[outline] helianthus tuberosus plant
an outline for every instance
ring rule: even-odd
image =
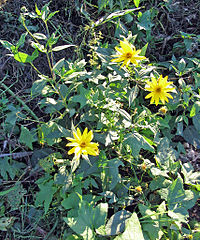
[[[40,77],[34,81],[30,92],[37,104],[38,113],[33,106],[36,117],[33,122],[24,115],[19,115],[20,107],[7,104],[4,98],[0,103],[4,113],[1,117],[0,133],[4,134],[4,130],[14,129],[8,136],[20,133],[19,142],[23,148],[30,149],[30,165],[27,169],[20,164],[16,172],[17,161],[11,159],[19,155],[7,154],[1,161],[0,182],[4,183],[0,194],[5,200],[5,209],[0,205],[0,231],[7,231],[3,239],[10,238],[11,225],[15,235],[13,239],[29,238],[36,239],[42,231],[42,240],[56,235],[55,239],[80,239],[87,240],[98,239],[119,240],[131,238],[140,240],[149,239],[184,239],[192,234],[188,221],[188,209],[192,208],[199,195],[199,174],[193,174],[193,166],[188,163],[183,163],[176,158],[185,151],[182,143],[173,142],[174,133],[183,137],[197,133],[199,128],[199,95],[195,92],[197,102],[191,103],[193,89],[199,87],[198,74],[193,85],[187,86],[183,79],[174,79],[173,72],[168,71],[170,82],[168,76],[158,75],[163,73],[157,62],[147,62],[147,58],[156,59],[154,55],[145,52],[151,41],[141,38],[139,25],[144,32],[145,21],[150,18],[151,11],[138,13],[137,25],[126,33],[122,31],[114,36],[105,36],[105,29],[102,27],[102,37],[97,37],[96,32],[97,26],[88,23],[94,30],[84,33],[82,26],[89,19],[95,18],[86,12],[87,6],[94,7],[85,0],[85,6],[73,5],[73,11],[81,8],[80,17],[84,12],[84,20],[76,36],[80,40],[70,36],[68,45],[60,45],[65,38],[61,38],[62,26],[53,32],[53,17],[57,12],[51,13],[47,4],[40,11],[36,5],[35,14],[25,11],[22,21],[27,33],[22,35],[16,46],[12,43],[2,40],[2,45],[12,52],[15,59],[24,65],[29,63]],[[112,24],[123,15],[130,19],[134,16],[133,2],[138,6],[140,1],[123,1],[119,4],[133,5],[127,10],[118,11],[104,17],[106,24]],[[29,229],[23,229],[21,238],[18,231],[29,216],[30,220],[23,226],[37,226],[37,237],[29,235]],[[39,33],[29,26],[28,16],[36,21],[40,19],[44,26]],[[111,8],[116,6],[118,1],[96,1],[101,12],[107,5]],[[35,50],[29,55],[20,50],[26,43],[27,35]],[[15,219],[16,225],[12,222],[12,214],[19,209],[27,209],[23,222],[19,220],[20,212]],[[42,53],[45,57],[48,70],[37,65],[39,61],[34,62]],[[187,112],[192,109],[190,115],[195,126],[187,128]],[[184,93],[184,112],[177,97]],[[177,82],[185,86],[176,94],[175,87]],[[29,204],[19,208],[20,204],[26,203],[27,193],[31,195]],[[18,122],[20,117],[20,125],[13,129],[7,124]],[[6,142],[1,136],[0,140],[5,146],[0,150],[7,151]],[[11,91],[4,87],[3,93],[7,98]],[[12,200],[14,194],[21,196],[17,203]],[[177,109],[185,113],[185,124]],[[183,59],[178,66],[183,69],[185,65]],[[148,31],[154,26],[150,21]],[[32,219],[32,215],[39,216],[37,220]],[[91,54],[86,56],[88,46]],[[130,41],[135,36],[134,46]],[[154,38],[149,31],[149,39]],[[28,176],[30,167],[32,175]],[[33,184],[28,180],[34,178]],[[55,53],[64,50],[61,54]],[[32,105],[28,98],[27,103]],[[158,107],[159,103],[165,106]],[[75,3],[68,1],[69,5]],[[100,28],[105,24],[101,22]],[[116,49],[116,55],[112,54]],[[79,127],[75,128],[72,123]],[[145,43],[145,47],[141,47]]]

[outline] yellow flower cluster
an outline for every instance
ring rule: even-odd
[[[89,155],[97,156],[99,153],[98,147],[98,143],[91,142],[93,138],[93,131],[89,131],[86,127],[83,133],[83,135],[78,127],[73,133],[74,138],[66,138],[71,142],[65,146],[72,147],[68,152],[69,155],[75,153],[75,160],[79,160],[81,156],[86,157]],[[151,81],[147,81],[147,85],[144,89],[151,92],[145,97],[146,99],[151,98],[150,103],[158,105],[160,101],[164,104],[169,101],[168,98],[174,98],[168,93],[173,91],[175,88],[169,86],[174,83],[167,81],[169,76],[163,77],[161,74],[157,80],[154,76]],[[113,55],[114,59],[110,60],[113,62],[123,62],[121,67],[125,66],[128,67],[130,63],[135,64],[133,65],[138,66],[139,62],[147,58],[144,56],[140,56],[141,50],[136,50],[136,48],[125,39],[124,41],[120,41],[121,48],[115,47],[117,54]],[[160,112],[164,114],[168,111],[164,108],[160,108]],[[141,192],[142,189],[139,185],[136,189],[137,192]],[[145,165],[144,168],[145,171]]]
[[[151,92],[144,98],[151,98],[150,104],[151,103],[152,105],[155,101],[156,106],[158,105],[160,100],[164,104],[169,101],[168,98],[174,98],[168,93],[171,92],[176,88],[169,87],[169,86],[174,83],[170,82],[167,82],[169,76],[163,77],[161,74],[157,80],[155,79],[157,78],[152,77],[152,81],[147,81],[147,85],[149,85],[144,89]],[[140,56],[141,50],[136,50],[136,48],[125,39],[124,41],[120,41],[120,44],[121,48],[117,47],[115,47],[117,54],[113,55],[114,59],[110,60],[113,62],[123,62],[122,67],[125,65],[127,68],[131,62],[132,63],[136,66],[138,65],[140,61],[141,61],[147,58],[143,56]]]

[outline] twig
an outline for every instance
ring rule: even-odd
[[[0,154],[0,158],[9,157],[10,156],[14,159],[25,157],[33,154],[33,152],[20,152],[18,153],[14,153],[4,154]]]

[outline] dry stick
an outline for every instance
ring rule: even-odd
[[[4,83],[0,82],[0,84],[7,92],[8,90],[8,93],[12,96],[23,106],[26,111],[30,113],[30,116],[31,114],[33,118],[39,122],[39,119],[31,109],[25,104],[23,100],[22,100],[17,96],[14,94],[12,90],[7,87]]]
[[[20,152],[18,153],[10,153],[0,154],[0,158],[2,158],[12,156],[13,160],[14,159],[25,157],[33,154],[33,152]]]

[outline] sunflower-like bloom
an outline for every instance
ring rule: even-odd
[[[141,50],[136,50],[135,46],[134,46],[131,44],[125,39],[124,41],[120,41],[120,44],[121,48],[117,47],[115,47],[117,54],[112,56],[117,58],[110,60],[113,62],[123,62],[123,63],[121,67],[123,67],[125,64],[127,68],[129,64],[132,63],[137,66],[140,61],[145,59],[147,58],[143,56],[139,56],[139,55],[141,52]]]
[[[85,129],[83,133],[83,135],[81,132],[79,128],[77,128],[77,131],[73,131],[73,134],[74,138],[69,138],[68,136],[67,140],[71,141],[71,143],[69,143],[65,146],[72,146],[73,148],[68,151],[68,153],[69,155],[74,153],[75,155],[76,160],[79,160],[81,155],[87,157],[89,153],[89,155],[97,156],[99,153],[98,147],[99,145],[100,144],[96,143],[90,141],[93,139],[93,132],[91,131],[88,132],[88,130],[86,127]]]
[[[172,92],[175,88],[171,88],[168,86],[174,83],[172,82],[167,82],[168,78],[168,76],[167,76],[163,78],[161,74],[157,80],[155,79],[157,78],[152,77],[152,81],[151,82],[147,81],[148,87],[145,88],[145,90],[152,92],[148,94],[145,98],[151,98],[150,104],[151,103],[152,105],[155,101],[156,107],[158,104],[160,99],[163,104],[165,104],[165,100],[167,102],[169,101],[168,98],[174,99],[173,98],[168,92]]]

